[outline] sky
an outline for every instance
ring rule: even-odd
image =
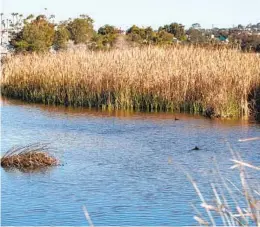
[[[86,14],[95,20],[95,29],[106,24],[110,24],[124,29],[128,28],[134,24],[138,26],[151,26],[155,29],[162,25],[174,22],[182,23],[188,28],[194,23],[200,23],[202,27],[211,28],[212,26],[221,28],[241,24],[246,25],[250,23],[255,24],[260,22],[260,0],[126,0],[39,0],[1,0],[1,11],[6,15],[15,12],[21,13],[26,16],[30,14],[38,15],[39,14],[55,15],[57,21],[64,20],[76,17],[82,14]],[[43,10],[47,7],[47,11]]]

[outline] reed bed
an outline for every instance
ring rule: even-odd
[[[174,111],[202,113],[209,108],[213,109],[215,114],[222,116],[250,116],[250,110],[251,103],[255,103],[256,91],[260,86],[260,58],[255,54],[244,54],[237,51],[224,49],[214,50],[196,47],[169,47],[165,48],[153,47],[145,47],[143,48],[131,48],[120,50],[115,49],[110,51],[102,52],[84,51],[62,52],[54,54],[43,54],[19,55],[13,56],[6,60],[2,68],[1,93],[5,96],[16,98],[31,102],[37,102],[47,104],[56,104],[104,108],[155,111]]]
[[[8,169],[13,168],[23,171],[39,170],[39,169],[48,167],[58,165],[58,161],[54,156],[50,155],[49,150],[47,144],[43,144],[35,143],[36,144],[31,144],[26,146],[22,146],[13,148],[7,151],[3,157],[1,159],[1,166]]]

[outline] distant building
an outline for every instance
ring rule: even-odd
[[[173,37],[173,42],[176,43],[180,43],[182,41],[180,41],[175,37]]]
[[[229,42],[228,37],[221,35],[218,37],[218,40],[222,42],[227,43]]]

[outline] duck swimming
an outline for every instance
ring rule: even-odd
[[[196,146],[191,150],[200,150],[200,148]]]

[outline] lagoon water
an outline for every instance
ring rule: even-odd
[[[200,209],[200,201],[184,172],[188,172],[197,182],[206,199],[211,203],[213,198],[209,183],[221,184],[220,177],[227,178],[239,187],[239,176],[237,171],[229,169],[232,157],[229,146],[236,151],[247,161],[255,165],[260,166],[260,141],[238,142],[242,138],[260,137],[260,125],[254,122],[238,120],[211,120],[198,116],[184,114],[162,113],[134,113],[121,111],[113,112],[57,107],[50,107],[42,105],[30,104],[3,99],[1,109],[2,114],[1,119],[2,130],[1,141],[1,150],[2,154],[12,147],[18,145],[24,145],[36,142],[47,142],[57,150],[56,154],[64,165],[36,173],[22,173],[18,171],[7,171],[1,168],[1,224],[7,226],[45,226],[49,225],[70,226],[77,226],[88,225],[81,206],[86,207],[94,225],[132,225],[136,226],[145,225],[183,225],[195,225],[193,204]],[[249,171],[249,180],[253,187],[259,187],[260,178],[259,173]],[[191,150],[197,145],[201,150]],[[221,172],[216,174],[216,164]],[[234,196],[240,195],[234,189]],[[179,121],[174,120],[177,115]]]

